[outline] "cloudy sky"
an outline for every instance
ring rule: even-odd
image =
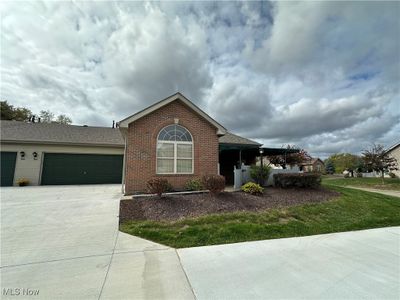
[[[179,90],[232,132],[261,141],[265,146],[278,147],[290,143],[303,147],[313,154],[324,157],[336,152],[358,152],[374,142],[390,145],[400,140],[400,2],[161,2],[4,2],[0,4],[1,18],[1,98],[16,106],[28,107],[35,112],[45,109],[69,115],[76,124],[110,126],[113,120],[119,120]]]

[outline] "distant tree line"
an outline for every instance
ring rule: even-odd
[[[57,116],[49,110],[41,110],[39,114],[34,114],[30,109],[23,107],[15,107],[6,101],[1,101],[0,104],[1,120],[11,120],[22,121],[29,122],[27,121],[36,122],[51,123],[68,124],[72,124],[72,119],[65,114],[61,114]]]
[[[354,176],[354,172],[358,173],[375,171],[381,174],[383,179],[385,172],[390,172],[398,169],[398,162],[394,157],[390,156],[386,149],[383,145],[379,145],[373,144],[371,148],[363,150],[361,156],[356,155],[348,153],[339,153],[331,155],[328,159],[325,160],[325,167],[326,173],[331,174],[338,173],[342,173],[346,171],[350,172],[351,176]]]

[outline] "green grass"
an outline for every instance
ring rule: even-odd
[[[384,178],[384,185],[381,178],[339,178],[337,179],[328,179],[324,180],[325,185],[347,186],[351,186],[371,188],[377,189],[396,190],[400,190],[400,178]]]
[[[257,213],[246,212],[212,215],[172,222],[130,221],[120,225],[121,231],[176,248],[210,245],[279,238],[302,236],[364,229],[400,225],[400,199],[379,194],[332,186],[328,188],[341,192],[341,196],[329,202],[296,206],[283,209],[275,209]]]

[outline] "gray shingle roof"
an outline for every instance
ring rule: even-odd
[[[90,127],[71,125],[65,125],[53,123],[31,123],[15,121],[6,121],[2,120],[0,123],[0,140],[3,142],[10,142],[33,143],[35,142],[53,144],[68,144],[95,145],[124,147],[124,140],[119,129],[115,128],[101,127]],[[225,144],[248,145],[260,146],[261,144],[228,132],[223,136],[219,137],[219,144]]]
[[[246,145],[250,145],[261,146],[261,144],[246,138],[244,138],[242,137],[229,132],[228,132],[223,136],[219,137],[219,143],[222,144],[233,144]]]
[[[70,125],[64,125],[53,123],[32,123],[13,121],[6,121],[2,120],[0,123],[0,140],[3,142],[20,142],[31,143],[36,142],[54,144],[71,144],[96,145],[122,147],[124,146],[124,140],[119,129],[115,128],[99,127],[90,127]]]
[[[311,158],[310,160],[304,161],[300,164],[303,165],[312,165],[318,161],[318,160],[322,162],[323,164],[324,162],[319,158]]]
[[[396,148],[400,146],[400,142],[397,142],[397,143],[389,147],[386,151],[386,152],[390,152],[394,150]]]

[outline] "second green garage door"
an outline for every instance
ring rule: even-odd
[[[123,155],[110,155],[88,154],[76,154],[54,153],[45,153],[44,157],[41,184],[44,185],[82,184],[97,184],[118,183],[122,183],[122,177]]]

